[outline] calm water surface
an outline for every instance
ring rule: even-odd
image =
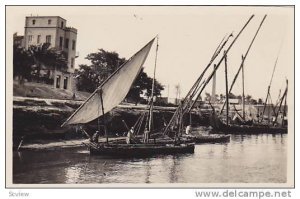
[[[137,159],[110,159],[97,156],[90,156],[87,150],[84,149],[68,151],[45,152],[34,152],[30,151],[18,152],[14,152],[13,163],[13,182],[25,184],[57,183],[62,184],[68,183],[72,184],[97,183],[238,183],[282,183],[286,182],[287,164],[287,135],[265,135],[231,135],[231,142],[224,144],[200,144],[195,146],[195,153],[191,154],[160,156],[156,156],[151,158]]]

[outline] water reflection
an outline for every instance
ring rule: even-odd
[[[146,159],[145,168],[145,183],[150,183],[150,178],[151,174],[150,169],[151,171],[151,167],[149,163],[149,159]]]
[[[194,154],[159,156],[142,159],[113,159],[103,158],[99,156],[90,156],[86,150],[75,151],[37,152],[28,151],[20,152],[14,152],[13,163],[13,183],[31,183],[61,183],[74,184],[78,183],[82,184],[99,183],[225,183],[229,182],[234,183],[238,182],[265,183],[282,183],[286,182],[287,161],[287,135],[231,135],[231,143],[221,144],[206,144],[196,145]]]

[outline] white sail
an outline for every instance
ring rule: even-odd
[[[109,77],[105,80],[77,110],[70,116],[62,126],[69,124],[82,124],[87,123],[103,115],[102,108],[102,103],[103,101],[104,114],[108,112],[119,104],[126,96],[129,91],[131,86],[139,73],[148,55],[152,45],[155,38],[150,41],[150,42],[134,55],[126,62],[121,66]],[[101,92],[102,94],[102,101],[101,98]]]

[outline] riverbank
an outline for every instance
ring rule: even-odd
[[[16,147],[22,139],[31,140],[57,140],[62,139],[66,140],[73,139],[84,138],[87,136],[78,131],[76,126],[61,127],[61,125],[84,101],[70,100],[46,99],[41,98],[23,97],[15,96],[13,103],[13,132],[14,146]],[[123,134],[128,131],[127,127],[133,126],[141,114],[147,110],[146,105],[121,104],[106,114],[106,123],[108,131],[110,137],[115,137]],[[174,107],[166,107],[154,106],[154,119],[155,129],[163,128],[166,123],[170,120],[176,108]],[[83,127],[90,135],[98,129],[98,122],[96,119]],[[199,121],[198,115],[192,113],[193,121]],[[102,122],[100,118],[100,130],[103,131]]]
[[[90,94],[90,93],[76,91],[74,99],[73,93],[71,91],[60,89],[54,89],[52,85],[47,85],[36,83],[25,83],[24,85],[20,85],[14,82],[13,93],[13,139],[14,147],[18,147],[19,142],[24,139],[28,141],[33,140],[65,140],[86,138],[86,136],[80,132],[76,126],[71,126],[61,127],[61,125],[84,101]],[[138,104],[124,103],[124,102],[105,115],[107,129],[110,137],[116,137],[129,130],[126,128],[133,126],[143,112],[147,111],[147,105],[143,104]],[[163,128],[168,122],[176,109],[175,107],[154,106],[154,125],[156,129]],[[83,127],[91,136],[99,128],[98,121],[96,119]],[[196,113],[192,113],[192,118],[195,123],[201,123],[201,118]],[[100,131],[104,131],[101,117],[100,120]],[[184,119],[189,121],[189,115]]]

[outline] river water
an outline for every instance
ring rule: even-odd
[[[285,183],[287,179],[287,139],[288,135],[273,135],[263,134],[261,135],[231,135],[231,139],[229,143],[221,144],[203,144],[195,145],[195,154],[188,154],[161,156],[139,159],[110,159],[97,156],[90,156],[86,149],[78,149],[47,152],[26,151],[13,153],[13,183],[20,184],[62,184],[119,183]]]

